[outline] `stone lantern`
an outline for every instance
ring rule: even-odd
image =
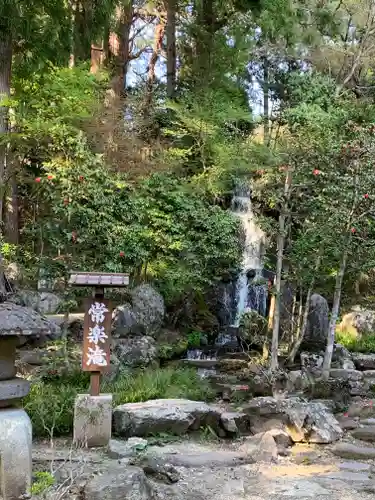
[[[56,334],[56,326],[45,319],[31,309],[14,304],[5,302],[0,304],[0,497],[4,500],[16,500],[29,493],[31,484],[32,464],[32,429],[31,422],[27,414],[21,407],[21,399],[29,393],[30,387],[30,382],[22,378],[17,377],[15,364],[16,350],[20,336],[27,336],[41,334]]]

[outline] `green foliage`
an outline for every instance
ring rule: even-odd
[[[188,340],[185,338],[181,338],[174,342],[170,343],[163,343],[158,346],[158,356],[160,360],[169,360],[181,357],[183,353],[185,353],[188,347]]]
[[[255,311],[249,311],[242,314],[240,319],[239,334],[241,338],[247,343],[257,345],[263,345],[267,337],[268,325],[267,319]]]
[[[188,181],[175,175],[152,174],[133,188],[124,174],[114,172],[104,161],[103,155],[93,151],[92,145],[82,128],[96,110],[102,94],[104,80],[90,75],[82,67],[73,70],[53,68],[31,82],[18,81],[22,89],[13,103],[21,133],[12,136],[13,146],[24,155],[37,151],[38,161],[26,160],[24,173],[27,179],[24,195],[35,204],[36,210],[33,217],[25,221],[22,237],[23,244],[18,251],[19,259],[30,275],[36,276],[40,267],[53,278],[66,277],[71,268],[80,268],[116,272],[130,271],[136,280],[148,275],[159,285],[169,303],[203,289],[229,269],[237,267],[240,260],[240,248],[232,243],[239,235],[239,221],[200,195]]]
[[[28,413],[32,421],[34,435],[52,437],[72,433],[74,402],[77,394],[86,392],[89,385],[87,374],[73,370],[70,374],[59,376],[57,372],[32,383],[30,394],[24,400],[25,409]],[[112,393],[114,405],[144,401],[151,399],[168,398],[183,398],[195,400],[211,400],[214,395],[207,381],[200,378],[195,369],[180,369],[167,368],[163,369],[150,369],[136,373],[123,373],[116,381],[103,383],[102,391]]]
[[[42,495],[54,485],[55,479],[51,473],[42,471],[37,471],[34,475],[34,480],[31,489],[30,493],[33,495]]]
[[[114,404],[116,405],[134,402],[145,401],[151,399],[172,398],[184,398],[194,400],[206,401],[212,399],[214,395],[207,381],[199,377],[195,369],[182,369],[167,368],[156,370],[148,370],[141,372],[135,377],[123,376],[109,387],[114,395]]]
[[[87,390],[87,386],[51,384],[41,381],[32,384],[31,390],[29,394],[25,399],[25,409],[28,413],[32,421],[34,434],[38,436],[47,436],[49,437],[68,434],[72,431],[74,404],[76,395],[80,392]]]
[[[342,331],[336,331],[335,341],[343,345],[350,351],[353,352],[371,353],[375,353],[375,334],[368,335],[361,337],[356,338],[348,332]]]
[[[201,344],[202,336],[202,332],[193,330],[195,331],[191,331],[188,335],[188,347],[190,348],[199,347]]]

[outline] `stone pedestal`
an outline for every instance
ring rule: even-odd
[[[104,394],[97,396],[91,396],[87,394],[78,395],[75,402],[74,415],[74,443],[79,446],[90,447],[103,447],[108,445],[111,438],[112,416],[112,394]]]
[[[7,500],[17,500],[26,494],[30,492],[32,471],[32,428],[30,420],[25,411],[21,409],[9,408],[4,409],[0,409],[0,498]]]
[[[17,500],[30,493],[32,470],[32,428],[30,420],[25,410],[13,407],[19,404],[20,400],[29,393],[30,384],[27,380],[15,377],[16,373],[15,362],[15,354],[17,342],[16,334],[8,335],[0,332],[0,499],[5,500]]]

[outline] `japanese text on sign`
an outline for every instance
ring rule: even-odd
[[[111,324],[111,314],[108,301],[104,299],[95,299],[90,305],[87,311],[85,319],[84,339],[83,350],[83,370],[88,371],[100,371],[109,366],[110,358],[109,348],[110,348],[109,340],[109,335]]]

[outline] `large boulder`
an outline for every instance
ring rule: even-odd
[[[344,315],[341,322],[338,326],[338,330],[346,333],[350,335],[354,338],[369,335],[375,333],[375,310],[363,309],[359,306],[354,306],[351,311]]]
[[[33,309],[41,314],[54,314],[59,311],[62,304],[62,299],[57,295],[51,292],[42,292],[31,290],[20,290],[17,294],[17,300],[19,304]]]
[[[142,334],[152,336],[157,336],[161,328],[165,313],[165,306],[163,298],[151,285],[143,284],[133,289],[130,293],[130,301],[117,307],[113,313],[113,332],[115,337],[124,337],[133,334]]]
[[[336,441],[342,437],[343,433],[342,429],[337,421],[324,404],[312,401],[308,402],[299,398],[281,399],[270,397],[255,398],[243,407],[243,411],[250,416],[250,422],[255,421],[259,432],[261,421],[265,424],[265,430],[267,430],[267,421],[272,420],[272,426],[275,428],[281,428],[286,431],[294,442],[306,442],[322,444],[326,444]]]
[[[312,294],[310,301],[310,305],[307,328],[303,343],[301,348],[309,351],[318,352],[325,348],[329,323],[329,307],[325,298],[318,294]]]
[[[199,402],[181,399],[162,399],[160,400],[154,400],[138,403],[131,403],[118,406],[114,409],[113,418],[114,431],[119,435],[128,437],[133,436],[143,436],[160,433],[168,433],[176,435],[181,435],[190,430],[198,430],[203,426],[209,425],[214,429],[219,429],[221,416],[220,411],[203,402]]]
[[[352,356],[354,364],[358,371],[359,370],[364,371],[371,370],[375,370],[375,354],[370,354],[356,353],[352,355]]]
[[[86,500],[151,500],[155,499],[155,493],[153,488],[142,469],[136,467],[126,466],[123,466],[112,469],[107,473],[94,476],[85,486],[82,492],[81,499]]]
[[[332,368],[338,368],[350,370],[356,369],[354,364],[351,353],[341,344],[338,343],[334,345],[334,349],[332,359]]]
[[[139,367],[144,367],[150,364],[156,360],[158,354],[154,338],[147,336],[131,336],[123,338],[113,339],[113,343],[112,350],[118,360],[121,366],[132,368]]]

